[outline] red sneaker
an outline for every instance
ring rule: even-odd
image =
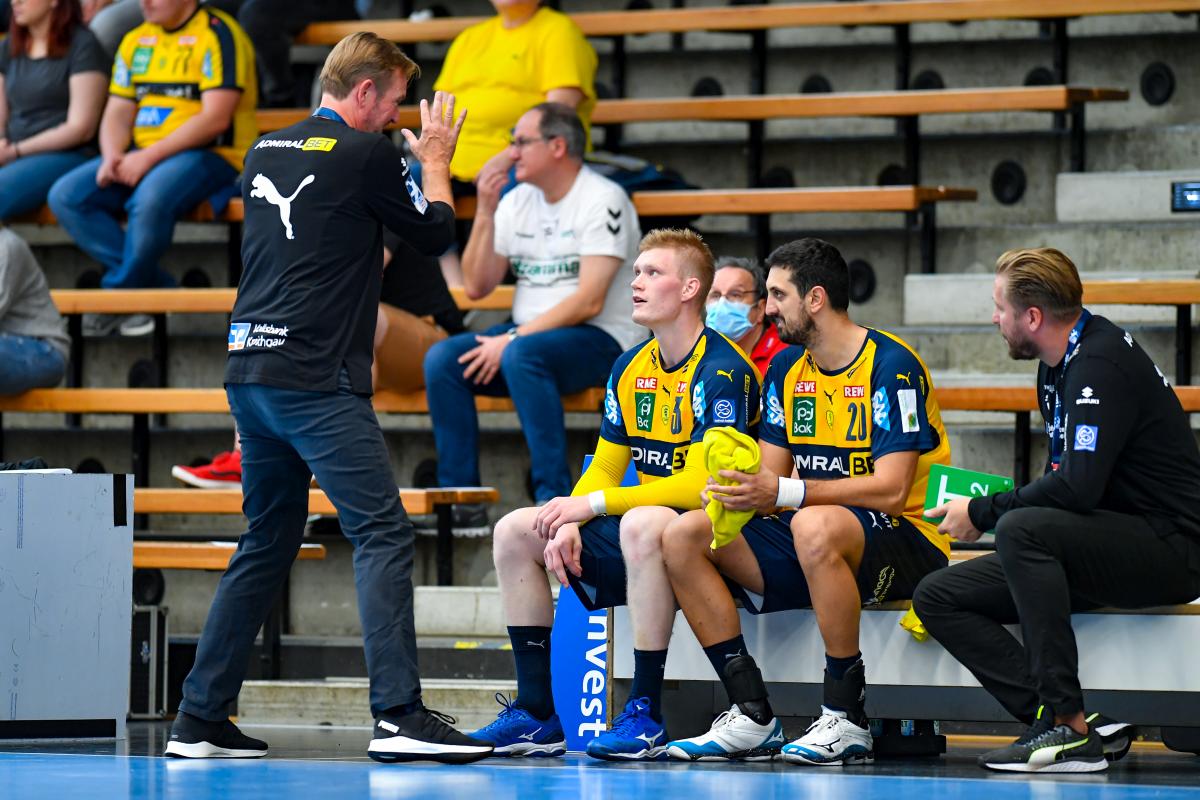
[[[172,476],[184,483],[194,487],[211,489],[230,488],[241,488],[241,451],[221,452],[213,458],[211,463],[195,467],[176,465],[172,467]]]

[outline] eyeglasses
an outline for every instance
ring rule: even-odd
[[[723,298],[734,303],[740,303],[753,304],[756,300],[754,293],[749,291],[734,290],[722,294],[716,291],[711,291],[707,298],[707,303],[715,303]]]
[[[546,137],[514,137],[509,140],[509,146],[513,147],[520,150],[529,145],[534,143],[547,141]]]

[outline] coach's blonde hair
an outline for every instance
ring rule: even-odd
[[[1055,248],[1012,249],[999,256],[996,267],[996,274],[1006,277],[1006,297],[1013,303],[1024,309],[1038,307],[1046,314],[1062,321],[1069,321],[1079,314],[1082,307],[1082,285],[1075,265],[1065,254]]]
[[[360,31],[345,37],[335,46],[327,58],[320,75],[321,90],[339,100],[347,97],[355,86],[366,79],[371,79],[381,90],[390,87],[395,70],[400,70],[409,81],[420,74],[419,66],[395,44],[367,31]]]
[[[650,231],[642,239],[639,245],[639,253],[654,249],[671,249],[680,254],[680,263],[689,277],[695,277],[700,283],[699,302],[702,306],[706,301],[713,281],[715,270],[715,260],[712,252],[700,235],[688,229],[663,228]]]

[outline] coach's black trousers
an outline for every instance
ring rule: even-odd
[[[1078,652],[1069,614],[1106,606],[1131,609],[1159,605],[1186,603],[1200,596],[1200,575],[1189,570],[1186,550],[1200,545],[1180,535],[1162,539],[1143,518],[1109,512],[1078,513],[1046,508],[1024,508],[1002,515],[996,530],[996,552],[931,573],[916,587],[913,606],[928,630],[1016,718],[1030,723],[1040,702],[1050,706],[1056,714],[1069,715],[1084,709],[1078,674]],[[1019,622],[1024,645],[1002,626]]]

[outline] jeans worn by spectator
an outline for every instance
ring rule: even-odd
[[[41,339],[4,333],[0,333],[0,363],[3,367],[0,371],[0,395],[18,394],[33,388],[48,388],[59,384],[65,372],[67,362],[60,351]]]
[[[105,187],[96,186],[96,177],[101,161],[99,156],[71,171],[54,184],[49,195],[49,204],[59,222],[86,253],[104,266],[105,273],[101,281],[102,288],[153,288],[174,286],[175,280],[159,266],[160,259],[171,244],[176,222],[222,188],[230,186],[237,176],[234,168],[217,153],[207,150],[187,150],[164,159],[149,170],[136,187],[113,183]],[[122,227],[120,217],[128,217],[127,228]]]
[[[50,188],[59,178],[88,161],[91,154],[83,150],[73,150],[32,154],[16,159],[0,168],[0,220],[7,220],[36,211],[45,204]]]
[[[481,484],[479,465],[479,428],[474,395],[511,396],[530,450],[535,501],[539,503],[571,492],[571,476],[567,461],[565,426],[561,396],[604,384],[621,349],[617,342],[604,330],[587,324],[519,336],[509,343],[502,354],[500,371],[489,383],[478,385],[463,376],[464,367],[457,359],[478,345],[473,332],[456,335],[434,345],[425,359],[426,391],[438,454],[438,481],[440,486],[473,486]],[[515,326],[511,322],[491,327],[482,335],[493,336],[504,333]]]

